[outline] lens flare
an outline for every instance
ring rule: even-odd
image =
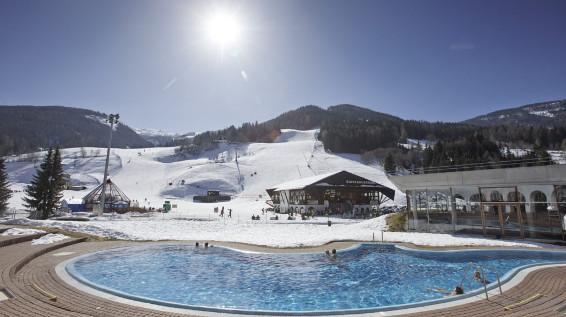
[[[208,17],[205,22],[205,29],[208,39],[213,43],[220,46],[222,48],[226,48],[238,44],[241,37],[242,27],[238,17],[234,12],[217,10]]]

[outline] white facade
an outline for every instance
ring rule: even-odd
[[[473,214],[481,218],[481,228],[484,233],[489,229],[499,228],[502,235],[515,231],[524,237],[529,231],[553,234],[560,232],[566,207],[566,165],[539,166],[452,172],[390,177],[391,181],[406,193],[408,204],[413,216],[409,226],[418,231],[456,232],[461,230],[477,228],[478,224]],[[440,212],[445,212],[444,219],[449,219],[449,223],[431,220],[431,215],[441,220]],[[459,218],[466,219],[467,221],[459,221]],[[425,217],[420,213],[427,213]]]

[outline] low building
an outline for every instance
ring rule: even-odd
[[[61,209],[70,212],[79,212],[84,211],[86,210],[86,206],[84,203],[83,199],[73,198],[68,198],[61,200]]]
[[[370,216],[383,202],[394,199],[395,190],[370,180],[346,171],[336,172],[309,177],[283,183],[266,190],[270,197],[275,211],[283,213],[314,214],[318,215],[331,214],[337,214],[354,217],[361,217]]]
[[[198,195],[193,197],[193,201],[196,202],[210,203],[217,202],[224,202],[229,201],[231,200],[231,196],[221,194],[220,191],[216,190],[209,190],[208,189],[206,197],[205,195]]]
[[[109,179],[108,179],[105,186],[101,184],[85,196],[83,199],[85,206],[86,211],[94,211],[100,208],[101,202],[101,195],[104,187],[105,193],[105,201],[104,212],[118,212],[120,213],[129,211],[131,201],[126,195],[118,186]]]
[[[460,171],[396,176],[390,176],[390,180],[407,195],[407,202],[409,213],[408,230],[431,232],[449,232],[478,233],[486,235],[559,238],[564,237],[564,220],[566,216],[566,165],[537,166]]]

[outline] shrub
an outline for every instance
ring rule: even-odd
[[[395,213],[391,214],[386,218],[386,222],[388,226],[388,231],[398,232],[402,232],[406,231],[407,213],[401,212],[403,213]]]

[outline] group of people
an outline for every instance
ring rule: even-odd
[[[337,257],[337,253],[336,249],[332,249],[331,251],[327,250],[325,252],[326,256],[331,258],[334,259]]]
[[[219,217],[224,217],[225,215],[225,211],[224,211],[225,209],[223,205],[220,211]],[[228,218],[232,218],[232,209],[228,209]],[[215,213],[217,210],[217,206],[215,209]]]
[[[460,295],[464,294],[464,290],[462,285],[460,284],[455,287],[452,291],[448,291],[443,289],[437,288],[431,289],[434,291],[442,293],[451,296]],[[486,279],[486,278],[479,269],[474,272],[474,280],[479,283],[483,285],[486,285],[491,283],[490,281]]]
[[[218,208],[219,207],[214,207],[214,213],[218,213],[218,216],[224,218],[225,214],[224,210],[224,206],[221,207],[219,211]],[[257,217],[254,213],[252,216],[252,220],[260,220],[260,217],[258,213]],[[261,208],[261,214],[263,215],[267,215],[268,211],[263,208]],[[232,209],[228,208],[228,218],[232,218]],[[277,219],[274,220],[276,220],[280,219],[278,218],[280,217],[276,216]]]
[[[210,246],[208,242],[207,242],[204,243],[204,248],[213,247],[211,244]],[[196,242],[195,245],[196,248],[199,248],[200,246],[199,242]]]

